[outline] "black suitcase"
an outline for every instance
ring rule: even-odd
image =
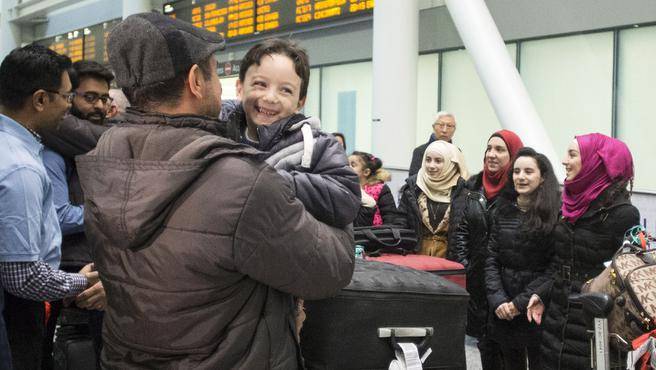
[[[56,330],[55,341],[53,347],[53,354],[54,370],[92,370],[96,368],[96,362],[95,353],[92,340],[89,331],[89,315],[87,311],[75,308],[63,308],[59,320],[59,325]]]
[[[391,338],[379,335],[384,332],[383,328],[405,328],[417,328],[430,334],[427,339],[422,337],[408,338],[395,338],[399,342],[412,342],[419,345],[421,356],[428,347],[433,351],[423,364],[423,369],[466,369],[464,342],[468,295],[463,288],[439,276],[426,272],[380,262],[357,260],[352,282],[335,297],[323,300],[305,301],[306,320],[301,331],[301,347],[307,369],[388,369],[395,355]]]

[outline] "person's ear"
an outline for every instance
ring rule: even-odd
[[[187,80],[187,86],[191,94],[197,98],[201,100],[204,96],[203,88],[205,84],[205,80],[202,72],[197,64],[194,64],[190,69],[188,73]]]
[[[297,106],[297,111],[299,111],[304,107],[306,100],[307,97],[303,97],[305,98],[300,99]]]
[[[32,94],[32,100],[31,100],[33,108],[38,112],[42,112],[46,110],[46,106],[50,101],[50,97],[47,92],[41,89],[38,90]]]
[[[363,171],[363,175],[368,178],[371,174],[371,170],[369,168],[365,168]]]
[[[243,91],[243,82],[238,78],[236,82],[236,90],[237,96],[239,100],[243,100],[243,95],[242,97]]]

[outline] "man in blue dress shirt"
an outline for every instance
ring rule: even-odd
[[[45,310],[43,301],[74,297],[98,281],[97,272],[92,272],[92,265],[87,265],[78,273],[66,273],[59,270],[61,233],[53,201],[52,186],[42,162],[43,149],[38,132],[43,128],[56,124],[70,107],[73,95],[67,70],[71,64],[70,59],[41,46],[29,45],[12,51],[0,64],[0,205],[0,280],[5,291],[4,317],[14,366],[20,369],[40,369],[45,328]],[[10,368],[6,343],[0,343],[0,368]]]

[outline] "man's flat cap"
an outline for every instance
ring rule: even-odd
[[[133,14],[114,27],[108,38],[108,51],[110,63],[115,74],[117,83],[121,87],[131,88],[147,86],[160,82],[168,80],[188,71],[191,66],[204,60],[217,51],[224,48],[225,42],[222,36],[196,27],[186,22],[168,17],[157,12]]]

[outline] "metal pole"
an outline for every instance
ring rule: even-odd
[[[552,163],[558,178],[564,180],[565,175],[558,156],[538,114],[528,94],[519,74],[507,52],[505,44],[483,0],[446,0],[446,4],[458,32],[473,61],[474,65],[498,118],[504,128],[514,131],[520,136],[525,145],[530,146],[546,155]]]

